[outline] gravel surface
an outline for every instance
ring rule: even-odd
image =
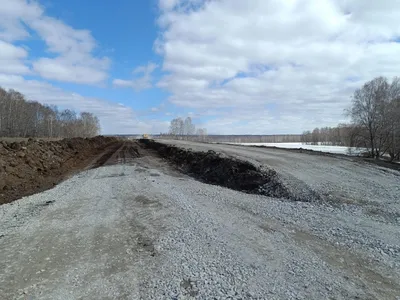
[[[294,299],[400,299],[400,257],[399,174],[348,160],[305,155],[276,150],[249,149],[233,146],[179,143],[194,150],[211,149],[274,168],[286,183],[297,192],[308,189],[324,194],[328,201],[296,202],[243,193],[198,182],[173,170],[162,161],[152,157],[145,157],[83,172],[50,190],[0,207],[0,295],[5,299]]]

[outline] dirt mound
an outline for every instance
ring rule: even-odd
[[[0,204],[8,203],[21,197],[29,195],[49,188],[61,181],[67,175],[81,168],[97,155],[104,151],[104,149],[117,142],[116,138],[99,136],[94,138],[78,138],[66,139],[58,141],[49,141],[29,139],[28,141],[12,142],[0,141]]]
[[[204,182],[212,184],[218,185],[245,192],[280,198],[287,198],[295,200],[300,200],[293,196],[281,182],[277,174],[274,170],[265,168],[261,169],[248,162],[229,157],[225,157],[213,151],[203,152],[197,152],[173,146],[163,144],[150,140],[141,140],[140,142],[147,147],[155,150],[164,158],[172,162],[181,171]]]

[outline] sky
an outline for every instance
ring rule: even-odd
[[[87,0],[0,0],[0,87],[15,89],[25,94],[27,99],[71,109],[92,112],[99,117],[103,134],[159,133],[168,131],[169,123],[173,118],[190,116],[197,127],[203,127],[213,134],[272,134],[297,133],[317,127],[332,126],[348,121],[343,111],[350,106],[353,91],[375,77],[384,75],[390,79],[400,74],[400,0],[134,0]]]

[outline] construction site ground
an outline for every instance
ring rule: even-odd
[[[276,149],[258,148],[176,141],[160,141],[162,144],[100,137],[94,140],[40,142],[32,141],[17,145],[7,142],[0,145],[1,178],[7,182],[0,188],[5,204],[0,206],[0,299],[298,299],[400,299],[400,172],[342,157],[313,155]],[[19,179],[10,189],[11,179]],[[34,174],[47,185],[34,180]],[[24,191],[18,187],[31,186]]]

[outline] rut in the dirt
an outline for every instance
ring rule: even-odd
[[[91,168],[97,168],[102,166],[107,163],[117,150],[121,147],[122,143],[123,142],[117,142],[107,149],[104,152],[100,157],[100,158],[96,160],[96,161]]]
[[[181,171],[203,182],[221,186],[248,193],[257,194],[278,198],[284,198],[296,201],[310,201],[314,199],[300,197],[291,193],[281,180],[275,170],[265,167],[259,168],[249,162],[224,156],[211,150],[207,152],[198,152],[156,142],[152,140],[143,139],[139,141],[146,147],[157,151],[159,155],[171,162]]]

